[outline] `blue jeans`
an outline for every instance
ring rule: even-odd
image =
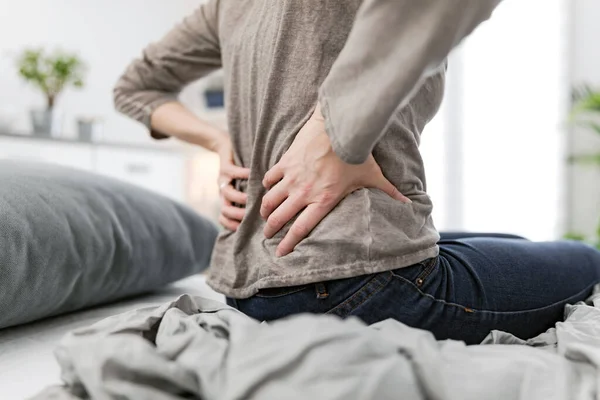
[[[583,300],[591,294],[594,285],[600,281],[600,252],[589,246],[576,242],[566,241],[537,243],[511,235],[442,233],[439,256],[405,268],[352,278],[293,287],[265,289],[249,299],[228,299],[228,304],[258,320],[274,320],[298,313],[332,314],[344,318],[354,315],[369,324],[390,318],[395,319],[407,325],[431,331],[437,339],[454,339],[464,341],[468,344],[478,344],[492,330],[506,331],[524,339],[539,335],[563,318],[564,306]]]

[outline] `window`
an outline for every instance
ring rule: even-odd
[[[567,0],[504,0],[491,19],[483,25],[451,56],[446,99],[441,111],[424,133],[422,147],[427,169],[430,193],[436,205],[434,216],[438,229],[517,233],[536,240],[551,239],[559,235],[561,220],[565,132],[563,132],[568,107],[569,83],[566,72],[567,18]]]

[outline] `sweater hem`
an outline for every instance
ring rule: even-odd
[[[382,260],[366,261],[368,260],[361,260],[349,265],[347,264],[303,272],[296,272],[289,274],[262,278],[242,288],[232,288],[226,282],[211,275],[207,279],[207,285],[214,290],[228,297],[238,299],[244,299],[254,296],[260,289],[295,286],[356,277],[371,274],[385,272],[414,265],[427,259],[435,257],[439,254],[439,248],[437,245],[408,255],[387,258]]]

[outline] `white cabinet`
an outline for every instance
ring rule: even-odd
[[[181,202],[186,202],[186,158],[182,151],[171,149],[161,149],[157,147],[98,143],[89,143],[55,139],[44,139],[13,135],[0,135],[0,159],[4,159],[51,163],[79,169],[119,179],[161,194]]]
[[[152,190],[177,200],[183,200],[185,193],[185,160],[180,154],[155,150],[135,151],[114,147],[99,147],[94,149],[95,167],[97,172],[106,175]]]
[[[93,171],[93,166],[92,149],[90,145],[80,145],[76,143],[68,143],[45,141],[37,141],[29,139],[5,138],[0,136],[0,159],[6,159],[23,161],[46,162],[81,169],[88,171]]]

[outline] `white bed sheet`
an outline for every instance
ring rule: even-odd
[[[160,304],[167,302],[182,294],[191,294],[221,301],[226,299],[208,287],[203,276],[198,275],[180,281],[152,294],[104,306],[94,308],[17,327],[0,330],[0,399],[26,399],[38,393],[48,385],[60,384],[60,370],[53,354],[54,349],[65,333],[76,328],[89,325],[103,318],[137,308]]]

